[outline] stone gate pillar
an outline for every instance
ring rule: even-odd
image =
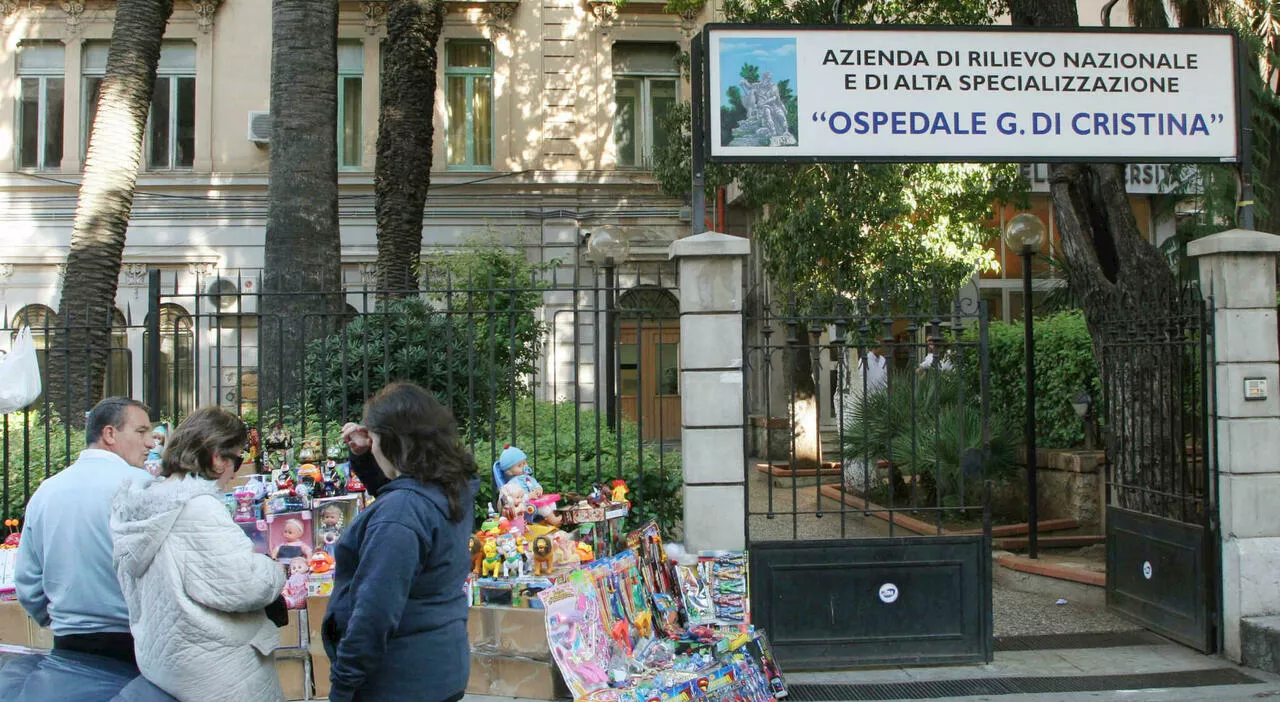
[[[1275,510],[1280,501],[1280,352],[1277,340],[1276,254],[1280,252],[1280,236],[1237,228],[1188,243],[1188,254],[1199,259],[1201,291],[1214,302],[1215,377],[1220,531],[1224,653],[1235,662],[1242,661],[1241,619],[1280,614],[1280,521]]]
[[[749,240],[710,231],[674,241],[670,248],[670,257],[678,261],[680,302],[680,350],[682,429],[682,466],[684,485],[684,543],[690,551],[713,549],[743,549],[746,545],[746,496],[745,492],[743,346],[744,259],[750,251]]]

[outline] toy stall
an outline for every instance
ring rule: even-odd
[[[492,469],[499,504],[492,506],[471,542],[473,573],[467,584],[473,621],[488,622],[490,610],[533,610],[541,615],[542,648],[527,642],[524,650],[505,652],[530,656],[546,651],[565,684],[544,698],[567,694],[578,700],[598,702],[691,702],[695,700],[775,701],[788,693],[765,636],[751,625],[746,552],[688,553],[676,544],[664,544],[660,527],[655,521],[629,531],[625,526],[631,509],[623,481],[596,486],[587,494],[545,494],[532,475],[526,456],[518,448],[507,446]],[[472,684],[468,692],[531,696],[531,691]],[[473,648],[485,631],[473,626]],[[477,677],[477,659],[473,652],[473,684]]]

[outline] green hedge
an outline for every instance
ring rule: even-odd
[[[38,411],[9,413],[3,420],[7,443],[2,465],[4,484],[8,491],[4,506],[6,518],[22,518],[27,497],[33,494],[43,479],[58,472],[77,459],[84,446],[84,431],[73,429],[68,433],[61,423],[56,421],[46,424]]]
[[[1081,390],[1087,391],[1097,404],[1102,397],[1092,342],[1082,312],[1074,310],[1034,319],[1034,332],[1036,375],[1036,413],[1037,443],[1044,448],[1073,448],[1084,444],[1084,425],[1071,405]],[[990,389],[992,415],[1011,427],[1023,428],[1025,421],[1025,385],[1024,328],[1022,322],[1012,323],[994,323],[989,326]],[[975,391],[978,386],[979,377],[977,364],[968,364],[968,380]]]
[[[582,410],[577,417],[577,438],[575,442],[575,405],[571,402],[538,402],[525,398],[518,402],[515,414],[515,445],[527,453],[536,478],[546,493],[588,492],[593,482],[620,478],[627,481],[632,508],[628,523],[634,527],[655,518],[667,534],[672,533],[682,520],[682,481],[681,458],[678,451],[639,441],[638,427],[632,422],[624,421],[621,427],[622,451],[618,452],[618,433],[610,430],[601,414],[589,409]],[[477,516],[484,516],[487,503],[495,502],[491,467],[506,444],[512,443],[510,406],[503,406],[493,436],[473,434],[467,438],[481,471],[481,490],[476,501]],[[597,424],[600,432],[599,447],[597,451]]]

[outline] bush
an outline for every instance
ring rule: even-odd
[[[842,454],[846,462],[868,462],[873,466],[882,459],[891,462],[897,480],[917,475],[926,493],[920,497],[926,505],[939,500],[944,507],[960,507],[977,503],[983,480],[1006,482],[1015,472],[1014,437],[1008,426],[1000,417],[993,414],[988,426],[990,441],[987,452],[975,454],[984,450],[980,396],[967,392],[961,397],[963,379],[957,372],[944,372],[917,377],[912,370],[894,370],[889,378],[892,392],[880,391],[852,404],[842,439]],[[982,458],[981,474],[972,473],[975,466],[966,466],[965,455]],[[861,490],[861,475],[847,476],[855,490]],[[900,492],[905,485],[900,482],[893,487]]]
[[[483,517],[488,503],[496,504],[491,468],[506,444],[511,443],[527,453],[536,478],[546,493],[576,492],[586,494],[594,482],[621,478],[627,482],[632,508],[628,523],[633,528],[655,518],[667,534],[672,534],[682,519],[682,496],[683,478],[680,454],[674,450],[663,450],[657,445],[640,443],[637,425],[625,420],[621,427],[622,451],[618,452],[618,433],[610,430],[601,414],[589,409],[578,411],[573,403],[538,402],[524,397],[517,404],[515,415],[515,439],[513,443],[510,407],[504,405],[492,436],[473,432],[467,437],[481,470],[481,489],[476,501],[477,517]],[[597,427],[601,433],[597,451]],[[575,413],[578,433],[575,441]]]
[[[1036,421],[1038,445],[1044,448],[1071,448],[1084,444],[1084,423],[1075,413],[1072,403],[1081,391],[1087,391],[1093,399],[1095,408],[1100,407],[1102,395],[1092,343],[1082,312],[1074,310],[1036,319],[1034,326],[1036,377]],[[1025,423],[1025,388],[1024,327],[1019,323],[991,323],[988,333],[989,345],[991,409],[993,419],[998,418],[1010,427],[1022,427]],[[979,388],[979,370],[977,364],[966,364],[971,389],[975,391]]]
[[[84,431],[77,429],[67,430],[60,422],[52,421],[46,424],[38,411],[10,413],[4,417],[5,443],[3,486],[8,492],[3,506],[5,518],[22,518],[26,502],[44,479],[58,472],[77,459],[84,446]]]
[[[360,417],[367,396],[393,380],[408,380],[429,389],[452,409],[461,426],[488,422],[501,402],[526,390],[527,380],[535,370],[545,325],[537,320],[536,310],[542,303],[542,294],[535,280],[535,268],[524,260],[523,254],[491,246],[472,245],[462,253],[427,263],[438,274],[421,296],[384,302],[372,313],[359,315],[343,329],[308,346],[304,379],[309,407],[329,421],[337,422]]]

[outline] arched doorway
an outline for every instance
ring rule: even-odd
[[[622,415],[628,420],[639,423],[644,440],[676,440],[680,438],[681,418],[679,355],[680,331],[678,302],[672,292],[660,287],[637,287],[626,291],[620,296],[616,307],[619,318],[618,357],[619,371],[618,386]]]

